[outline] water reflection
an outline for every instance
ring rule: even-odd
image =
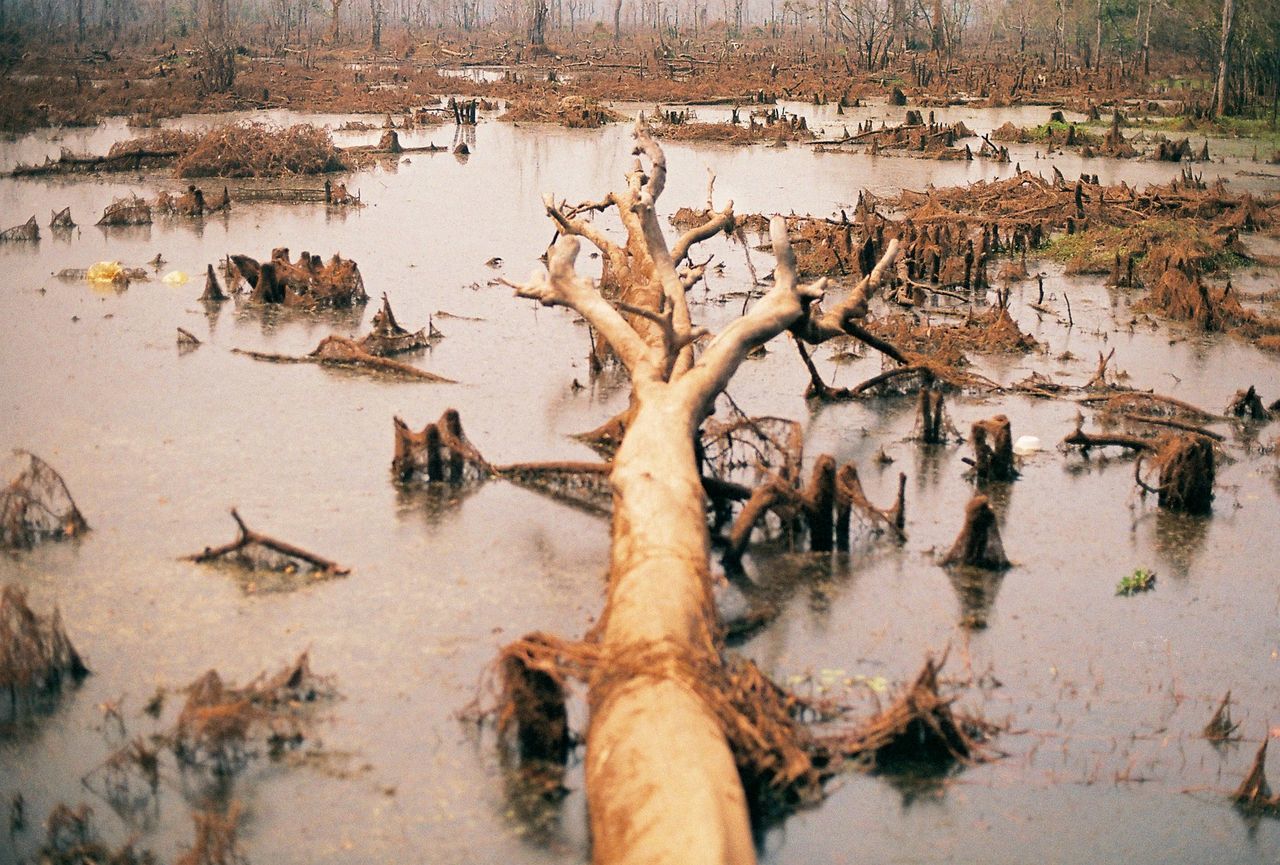
[[[1003,581],[1005,572],[960,566],[945,569],[956,593],[960,608],[959,624],[965,628],[979,630],[986,628],[998,593]]]
[[[1184,580],[1188,577],[1203,548],[1211,517],[1174,512],[1164,508],[1157,508],[1155,514],[1155,549],[1158,555],[1168,566],[1172,575]]]

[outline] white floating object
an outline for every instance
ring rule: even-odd
[[[1040,439],[1037,436],[1025,435],[1019,437],[1013,445],[1012,449],[1015,454],[1025,456],[1039,451],[1042,447]]]
[[[166,274],[161,280],[166,284],[172,286],[178,286],[185,285],[189,280],[189,276],[184,272],[180,270],[173,270]]]

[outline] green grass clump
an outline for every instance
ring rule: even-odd
[[[1149,591],[1155,589],[1156,573],[1148,569],[1139,567],[1130,574],[1122,578],[1117,585],[1115,595],[1120,596],[1131,596],[1137,593]]]

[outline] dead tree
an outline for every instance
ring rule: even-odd
[[[698,427],[749,352],[786,330],[814,344],[847,332],[845,324],[865,315],[867,302],[897,251],[896,243],[839,307],[826,313],[820,305],[827,280],[800,286],[784,218],[774,217],[770,226],[776,262],[774,287],[748,311],[709,341],[695,360],[692,344],[702,336],[691,324],[684,282],[676,269],[680,257],[667,245],[655,207],[666,181],[666,157],[642,126],[636,129],[637,161],[627,176],[627,190],[612,195],[628,233],[628,247],[644,253],[654,291],[642,302],[628,304],[631,322],[574,268],[582,234],[595,242],[602,234],[590,224],[577,225],[547,197],[548,212],[567,233],[548,251],[546,271],[517,287],[517,295],[576,311],[607,341],[632,378],[632,411],[610,475],[614,499],[610,571],[606,609],[596,633],[602,659],[590,683],[590,715],[585,771],[594,861],[601,863],[681,862],[694,865],[755,862],[755,854],[746,798],[724,728],[707,698],[687,683],[700,667],[721,668],[709,567],[710,542],[695,442]]]

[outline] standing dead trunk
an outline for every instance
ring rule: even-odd
[[[865,302],[898,249],[892,242],[884,258],[837,310],[824,314],[818,303],[826,282],[799,286],[784,219],[776,216],[770,226],[777,262],[774,287],[752,309],[708,342],[696,361],[690,344],[702,335],[691,328],[684,286],[663,235],[654,205],[665,184],[666,158],[643,126],[636,127],[637,153],[648,159],[647,169],[639,159],[629,174],[627,191],[612,194],[632,243],[646,247],[658,293],[629,308],[630,321],[574,270],[580,232],[607,251],[606,240],[564,214],[547,195],[548,213],[567,231],[547,254],[547,269],[516,290],[548,306],[566,306],[581,314],[609,344],[632,376],[632,415],[609,476],[613,492],[611,561],[606,606],[596,633],[601,658],[589,683],[590,714],[585,773],[595,863],[684,863],[688,865],[720,865],[755,862],[747,802],[726,735],[715,709],[695,686],[698,667],[720,666],[717,619],[712,598],[704,495],[694,442],[700,424],[749,352],[785,330],[814,343],[844,332],[847,321],[865,314]]]
[[[548,6],[546,0],[531,0],[529,8],[530,20],[528,31],[528,38],[535,53],[546,48],[545,30],[548,13]]]
[[[338,44],[340,36],[340,10],[344,0],[329,0],[331,8],[332,19],[331,30],[331,44],[335,46]]]
[[[1218,69],[1214,93],[1213,110],[1215,118],[1221,118],[1226,112],[1226,86],[1229,68],[1229,52],[1234,20],[1234,10],[1235,0],[1223,0],[1222,22],[1220,44]]]
[[[623,0],[615,0],[613,13],[614,27],[614,31],[613,40],[615,45],[620,43],[620,29],[621,15]]]
[[[1096,15],[1096,33],[1093,48],[1093,67],[1095,71],[1100,69],[1102,50],[1102,34],[1103,30],[1102,9],[1102,0],[1097,0]]]

